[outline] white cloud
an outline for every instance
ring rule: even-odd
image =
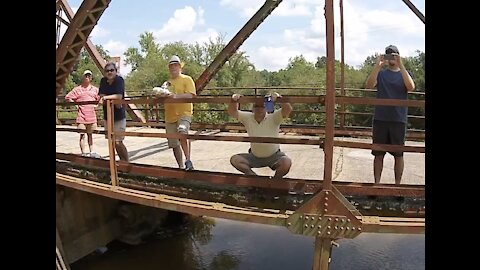
[[[265,1],[263,0],[245,0],[241,1],[235,0],[221,0],[220,3],[221,6],[225,6],[232,9],[237,10],[239,11],[242,17],[250,17],[262,6]]]
[[[261,70],[265,69],[270,70],[276,70],[284,68],[289,59],[297,55],[299,55],[302,53],[299,51],[289,47],[275,47],[263,46],[252,52],[250,52],[252,62],[253,62],[257,70]]]
[[[103,38],[107,37],[110,33],[110,31],[97,25],[93,28],[93,29],[90,35],[90,38]]]
[[[153,34],[157,41],[161,44],[178,41],[182,41],[186,43],[193,43],[197,42],[201,43],[206,42],[211,38],[213,39],[219,36],[219,34],[215,29],[211,28],[203,29],[202,25],[205,25],[204,10],[201,6],[196,10],[189,6],[187,6],[182,9],[175,10],[173,16],[163,25],[161,29],[156,29],[150,30]]]
[[[344,1],[345,55],[346,63],[353,66],[358,66],[365,60],[367,56],[382,52],[387,45],[394,44],[398,46],[402,56],[416,55],[415,50],[424,50],[424,36],[425,32],[424,25],[416,16],[412,16],[410,9],[398,10],[381,10],[382,7],[368,8],[355,1]],[[301,28],[283,30],[283,35],[274,41],[263,45],[260,49],[253,52],[246,51],[251,56],[251,60],[261,69],[276,70],[287,67],[289,57],[303,54],[308,61],[315,62],[317,56],[326,56],[326,46],[324,4],[314,0],[298,0],[296,4],[305,5],[311,5],[317,3],[316,7],[312,6],[308,8],[314,11],[309,25]],[[340,19],[339,8],[336,4],[334,8],[335,32],[335,49],[336,59],[340,61]],[[277,43],[283,44],[278,48]]]
[[[110,56],[115,57],[119,56],[121,60],[120,73],[121,75],[126,76],[131,70],[131,66],[129,65],[125,65],[124,61],[124,57],[123,53],[127,50],[128,46],[128,45],[124,43],[119,41],[110,40],[102,46],[108,51],[108,52]]]
[[[273,11],[272,16],[308,16],[312,15],[311,9],[311,5],[318,5],[323,4],[323,0],[285,0]],[[251,17],[265,2],[265,0],[245,0],[241,1],[235,0],[222,0],[219,5],[225,6],[234,10],[238,10],[242,17]]]

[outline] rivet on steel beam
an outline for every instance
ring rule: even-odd
[[[324,211],[325,212],[329,211],[325,208]]]
[[[291,223],[289,222],[288,221],[287,226],[291,226]]]
[[[314,228],[316,226],[313,224],[312,223],[311,228]]]
[[[331,226],[327,226],[327,229],[331,229]]]
[[[345,228],[342,226],[339,228],[342,230]]]
[[[318,234],[321,234],[321,231],[317,231]]]
[[[332,217],[331,219],[329,216],[328,221],[332,221]]]
[[[308,224],[305,224],[305,228],[308,228]]]
[[[341,221],[342,222],[344,223],[345,221],[346,220],[342,218]]]
[[[328,201],[328,197],[325,197],[325,200]]]
[[[322,226],[320,225],[316,226],[319,228],[317,229],[321,229]]]
[[[324,203],[324,206],[327,207],[328,205],[328,203]]]
[[[350,230],[350,227],[346,227],[347,230]]]
[[[358,229],[358,231],[361,231],[362,230],[359,226]]]
[[[300,215],[300,219],[304,218],[302,217],[304,216]]]
[[[322,220],[322,217],[318,217],[319,220]]]
[[[308,220],[308,216],[305,216],[305,220]]]
[[[347,218],[347,222],[350,222],[352,220],[348,219]]]
[[[355,227],[352,227],[352,230],[355,230]]]
[[[329,192],[327,191],[324,193],[327,195],[329,195]]]
[[[316,218],[313,216],[310,218],[313,220]]]
[[[332,233],[328,231],[327,234],[330,235]]]
[[[334,230],[338,230],[338,226],[333,227],[336,229]]]

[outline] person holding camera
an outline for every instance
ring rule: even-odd
[[[370,89],[377,88],[377,98],[384,99],[401,99],[406,100],[408,92],[415,90],[415,84],[410,74],[404,66],[397,47],[393,45],[388,45],[385,50],[385,55],[378,56],[376,63],[372,72],[367,79],[365,86],[366,89]],[[372,128],[372,136],[374,144],[404,145],[405,141],[407,118],[407,107],[395,106],[381,106],[375,106]],[[372,155],[374,155],[374,173],[375,183],[380,183],[383,166],[385,151],[376,151],[372,150]],[[400,185],[404,167],[403,152],[388,152],[394,156],[395,163],[394,164],[395,183]],[[381,69],[385,65],[387,69]]]
[[[256,137],[279,137],[280,125],[283,119],[288,117],[292,111],[292,107],[290,103],[281,103],[281,95],[275,92],[270,96],[266,97],[264,102],[258,102],[254,103],[252,112],[242,111],[238,109],[238,101],[242,95],[236,94],[231,95],[233,102],[229,104],[228,110],[228,114],[232,117],[238,120],[244,125],[249,136]],[[292,162],[290,158],[285,155],[280,149],[280,145],[271,143],[255,143],[251,142],[249,152],[233,155],[230,160],[233,167],[247,175],[257,175],[251,168],[269,167],[275,171],[274,179],[280,179],[289,172]],[[267,114],[267,107],[273,107],[266,103],[280,101],[281,105],[281,109],[272,112]]]

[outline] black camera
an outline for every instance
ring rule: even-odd
[[[384,60],[394,60],[395,59],[394,54],[385,54],[384,56]]]

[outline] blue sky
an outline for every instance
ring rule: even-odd
[[[147,30],[153,32],[157,42],[161,44],[177,41],[189,43],[202,42],[223,34],[227,43],[265,1],[263,0],[189,0],[166,1],[162,0],[112,0],[92,32],[91,39],[93,43],[101,45],[109,51],[111,56],[123,56],[123,52],[129,47],[138,47],[139,35]],[[325,56],[325,39],[324,0],[284,0],[278,7],[241,46],[240,50],[245,51],[258,70],[265,69],[273,71],[285,68],[290,58],[302,54],[308,61],[315,62],[316,56]],[[380,52],[389,44],[397,45],[402,56],[414,56],[416,50],[425,51],[425,26],[407,6],[400,0],[344,0],[345,54],[346,63],[355,67],[363,62],[367,56]],[[335,10],[336,58],[340,60],[340,41],[339,0],[334,0]],[[410,0],[425,16],[425,0]],[[75,12],[81,4],[80,0],[68,0],[69,4]],[[123,76],[129,72],[130,67],[124,65],[121,69]]]

